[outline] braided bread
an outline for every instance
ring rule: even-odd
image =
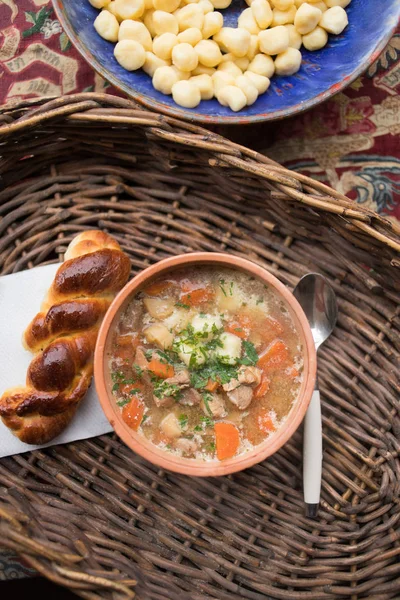
[[[91,382],[93,371],[93,356],[99,327],[103,317],[116,294],[127,282],[130,270],[130,261],[117,242],[107,234],[95,230],[81,233],[71,242],[65,255],[65,261],[59,268],[39,312],[24,332],[23,341],[25,348],[35,354],[28,368],[26,386],[9,389],[0,397],[0,417],[19,439],[28,444],[44,444],[59,435],[72,419]]]

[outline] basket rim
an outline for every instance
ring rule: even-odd
[[[259,177],[273,185],[270,189],[272,197],[277,200],[286,200],[304,205],[333,217],[342,219],[342,229],[350,225],[358,237],[371,238],[392,252],[400,253],[400,224],[376,212],[357,203],[328,185],[299,172],[293,171],[258,152],[235,142],[202,126],[142,108],[131,99],[104,93],[88,92],[69,95],[42,97],[20,101],[12,101],[0,107],[0,138],[0,142],[7,141],[22,134],[31,133],[34,128],[42,129],[48,124],[53,122],[77,125],[83,124],[94,125],[109,125],[110,129],[118,125],[126,127],[142,127],[147,130],[161,142],[169,142],[195,150],[205,150],[209,152],[208,164],[212,167],[232,167]],[[392,266],[400,268],[400,260],[395,256],[391,262]],[[1,115],[5,124],[1,123]]]

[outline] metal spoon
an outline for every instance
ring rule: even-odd
[[[304,421],[303,458],[303,489],[306,508],[305,513],[307,517],[316,518],[320,499],[322,467],[322,429],[320,395],[318,385],[318,379],[316,379],[315,388]],[[310,325],[315,345],[317,351],[333,331],[337,318],[337,305],[335,293],[325,277],[316,273],[309,273],[301,278],[294,290],[294,295],[302,307]]]

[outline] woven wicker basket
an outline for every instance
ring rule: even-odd
[[[135,596],[144,600],[182,599],[317,600],[400,599],[400,466],[399,367],[400,230],[393,222],[358,206],[325,185],[289,171],[264,156],[190,124],[138,109],[132,102],[110,96],[84,94],[47,101],[24,102],[0,108],[0,171],[4,188],[0,193],[0,272],[4,274],[59,260],[73,236],[85,228],[100,227],[114,235],[131,257],[133,273],[169,255],[194,251],[224,251],[249,258],[267,268],[291,288],[309,270],[327,275],[337,293],[340,311],[338,327],[319,355],[319,375],[323,401],[324,463],[320,519],[314,522],[303,517],[301,430],[274,457],[247,471],[224,478],[195,479],[164,472],[137,457],[113,434],[0,460],[0,531],[2,545],[15,551],[46,577],[70,588],[83,597],[122,600]]]

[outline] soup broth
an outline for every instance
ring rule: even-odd
[[[247,452],[281,427],[298,395],[302,379],[302,350],[298,334],[285,304],[276,292],[262,281],[238,270],[203,266],[193,270],[183,269],[156,280],[141,291],[130,301],[121,315],[113,334],[109,363],[113,395],[127,425],[164,450],[190,459],[223,460]]]

